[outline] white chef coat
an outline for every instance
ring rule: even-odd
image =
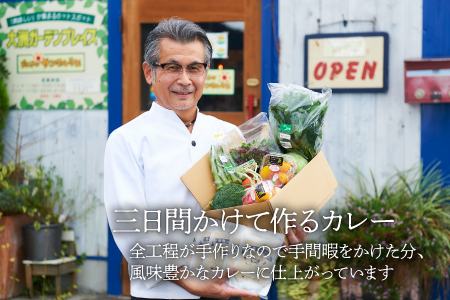
[[[210,150],[215,135],[220,134],[224,135],[237,127],[214,117],[198,113],[191,134],[174,111],[166,109],[154,102],[150,110],[114,131],[108,139],[105,152],[104,175],[104,199],[109,223],[116,243],[130,265],[161,265],[163,272],[168,261],[163,258],[149,258],[142,260],[131,258],[132,254],[130,251],[137,243],[148,251],[155,248],[146,248],[146,245],[162,245],[168,243],[191,244],[193,235],[187,236],[179,230],[167,234],[161,225],[161,232],[152,231],[144,232],[144,210],[161,210],[161,217],[166,214],[165,208],[191,208],[191,216],[201,216],[201,207],[179,178]],[[200,298],[167,280],[131,280],[131,295],[139,298],[192,299]],[[116,229],[121,230],[138,228],[140,233],[113,232]],[[137,209],[138,213],[119,213],[114,210],[132,210]],[[120,223],[116,220],[134,220],[138,222]],[[156,213],[151,213],[147,219],[156,220]],[[156,228],[156,222],[147,222],[149,227]],[[185,260],[179,260],[178,266],[185,264]],[[195,223],[191,225],[191,233]]]

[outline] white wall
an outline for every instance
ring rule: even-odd
[[[355,188],[352,165],[356,166],[369,178],[371,169],[377,181],[381,184],[398,169],[405,169],[420,161],[420,105],[404,104],[403,61],[410,58],[420,58],[422,49],[422,0],[316,0],[279,0],[279,19],[280,55],[279,77],[280,83],[295,83],[303,86],[304,54],[304,35],[318,33],[317,18],[324,24],[343,20],[342,15],[348,20],[371,20],[376,18],[376,31],[388,32],[390,38],[389,51],[389,89],[387,93],[333,94],[325,122],[323,150],[340,185],[334,198],[330,201],[325,210],[332,208],[341,200],[345,192],[342,187]],[[345,28],[342,23],[321,28],[321,33],[369,32],[373,30],[371,23],[349,23]]]
[[[103,158],[108,132],[108,110],[48,110],[36,111],[28,110],[22,111],[12,110],[7,120],[11,128],[7,127],[5,131],[5,138],[11,145],[15,143],[19,114],[21,117],[20,134],[23,138],[22,145],[30,144],[22,150],[22,160],[34,166],[37,158],[42,154],[44,166],[56,165],[56,173],[63,178],[65,190],[78,189],[77,205],[82,208],[86,193],[92,191],[99,200],[100,206],[83,220],[75,221],[72,225],[75,231],[78,254],[84,253],[88,256],[107,256],[107,222],[105,210],[103,204]],[[79,284],[80,288],[97,292],[106,292],[106,261],[88,261],[82,267],[86,272],[79,275]],[[11,151],[6,147],[6,159]],[[96,268],[96,272],[91,271]]]

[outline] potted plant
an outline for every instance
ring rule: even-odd
[[[358,173],[359,190],[356,194],[349,191],[345,206],[337,209],[340,215],[348,217],[348,213],[352,214],[352,224],[358,224],[366,219],[361,225],[351,230],[346,225],[342,225],[338,231],[327,230],[327,242],[332,243],[345,244],[352,248],[362,247],[370,252],[349,259],[342,258],[339,262],[340,266],[356,269],[366,269],[371,266],[377,269],[392,268],[389,272],[389,276],[385,281],[383,276],[377,276],[375,280],[368,280],[363,277],[358,277],[364,293],[364,299],[385,299],[386,295],[390,299],[402,299],[406,297],[418,299],[419,288],[412,287],[420,283],[422,294],[419,299],[426,299],[429,295],[430,287],[433,279],[446,283],[447,288],[449,283],[448,268],[450,260],[450,186],[445,184],[445,179],[435,165],[425,169],[420,165],[406,171],[398,172],[382,187],[378,186],[372,175],[373,188],[369,190],[366,185],[366,180]],[[405,245],[414,247],[415,251],[410,259],[401,259],[395,258],[399,253],[388,255],[388,249],[391,244],[397,249]],[[371,246],[377,247],[381,245],[380,257],[374,258],[370,253]],[[394,220],[394,223],[374,223],[369,220],[388,220]]]
[[[324,257],[319,258],[315,257],[310,257],[306,258],[305,254],[289,254],[284,257],[280,256],[277,262],[285,272],[282,273],[286,280],[277,280],[278,295],[280,299],[311,300],[335,300],[340,299],[339,281],[334,277],[329,278],[328,274],[324,275],[327,271],[331,271],[335,268],[336,264],[335,260]],[[315,271],[318,266],[320,273]]]
[[[41,162],[42,157],[38,159],[36,168],[32,169],[29,180],[29,194],[26,199],[28,207],[33,207],[32,216],[34,220],[33,224],[24,225],[24,236],[26,247],[27,258],[30,260],[46,260],[59,258],[66,251],[61,251],[62,239],[63,230],[68,231],[64,234],[74,236],[67,224],[83,217],[97,207],[99,203],[98,199],[89,192],[84,198],[78,200],[84,200],[82,205],[77,205],[78,194],[74,188],[65,193],[63,179],[55,173],[57,167],[53,166],[46,169]]]
[[[15,185],[11,184],[11,177],[16,167],[11,163],[7,165],[0,164],[0,258],[0,299],[6,299],[20,294],[25,286],[25,276],[22,262],[25,258],[24,243],[22,233],[22,226],[32,222],[32,218],[27,213],[29,208],[25,204],[25,198],[28,193],[28,186],[24,185]]]

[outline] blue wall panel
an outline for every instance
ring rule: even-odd
[[[108,133],[110,133],[122,125],[122,39],[120,29],[121,1],[114,0],[108,0],[108,27],[109,31],[108,40],[109,46],[108,94]],[[120,267],[122,256],[113,238],[110,228],[108,227],[108,256],[107,293],[111,295],[122,295],[122,288],[120,276]]]
[[[423,104],[421,110],[421,155],[425,165],[429,165],[430,163],[440,161],[442,169],[446,175],[450,175],[450,104]],[[450,1],[446,0],[427,0],[423,2],[423,49],[422,47],[423,58],[442,57],[450,57],[450,23],[449,14],[450,16]]]
[[[262,68],[261,85],[261,112],[268,112],[268,108],[270,99],[270,92],[267,86],[268,83],[278,82],[278,54],[276,42],[278,39],[278,0],[273,1],[271,0],[263,0],[261,4],[262,5],[261,26],[261,39],[262,43],[261,54],[262,60],[261,64]]]
[[[421,155],[425,166],[435,162],[440,161],[441,163],[440,167],[443,171],[445,175],[450,175],[450,104],[424,104],[421,108]],[[446,0],[423,0],[423,43],[422,52],[423,58],[444,57],[450,57],[450,40],[449,36],[450,28],[450,1]],[[433,292],[431,299],[450,299],[450,294],[446,298],[442,287],[435,282]],[[450,179],[447,183],[450,184]]]

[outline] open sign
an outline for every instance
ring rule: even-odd
[[[305,86],[314,90],[320,90],[326,86],[331,87],[334,92],[386,92],[388,87],[388,34],[383,32],[371,32],[369,33],[333,34],[325,34],[309,35],[305,36]]]

